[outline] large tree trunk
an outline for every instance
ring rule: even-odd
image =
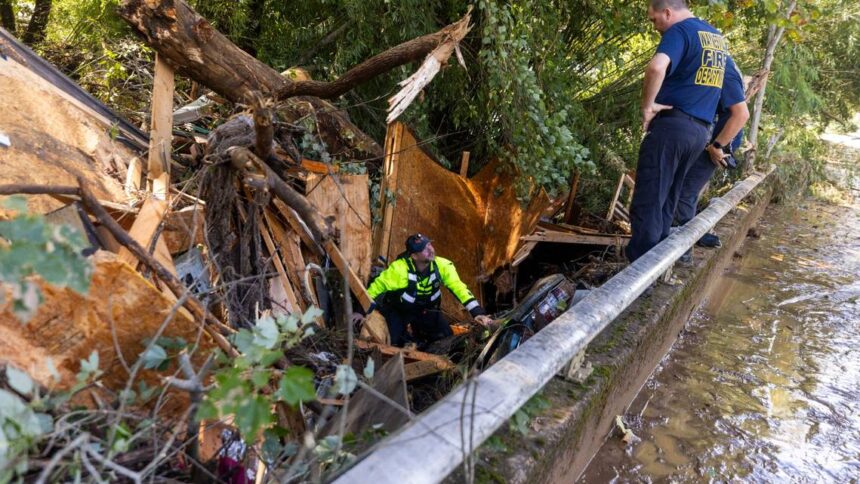
[[[252,91],[259,91],[272,98],[276,91],[291,83],[273,69],[239,48],[181,0],[167,0],[159,2],[148,2],[144,0],[125,0],[119,12],[177,72],[204,85],[233,102],[247,102]],[[352,124],[345,112],[318,98],[301,96],[289,99],[281,113],[291,123],[310,115],[315,116],[320,132],[330,154],[355,159],[382,159],[382,149],[380,145]]]
[[[340,96],[359,84],[401,65],[420,60],[445,44],[448,56],[468,30],[469,15],[437,32],[408,41],[381,53],[359,64],[333,82],[311,81],[292,81],[240,49],[181,0],[164,0],[156,3],[143,0],[124,0],[119,14],[144,36],[147,42],[180,73],[193,79],[235,102],[246,102],[251,92],[257,91],[287,103],[287,115],[293,121],[313,114],[329,152],[334,155],[352,152],[354,159],[371,158],[381,159],[382,148],[348,121],[346,114],[320,98],[332,99]],[[440,61],[447,61],[447,55],[440,55]]]
[[[0,0],[0,25],[14,36],[16,33],[16,20],[15,18],[11,0]]]
[[[44,39],[46,29],[52,6],[52,0],[36,0],[34,11],[22,39],[25,44],[30,45],[40,42]]]

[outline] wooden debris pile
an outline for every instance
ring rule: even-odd
[[[564,205],[541,192],[525,207],[516,198],[512,176],[493,161],[472,178],[446,170],[427,154],[405,124],[391,122],[383,148],[351,124],[347,116],[327,101],[378,74],[426,57],[425,66],[407,80],[393,104],[400,113],[454,52],[469,29],[470,14],[442,30],[405,43],[364,62],[333,82],[288,79],[239,49],[182,1],[124,0],[121,13],[156,52],[149,141],[142,144],[132,129],[109,135],[115,124],[93,99],[78,99],[21,63],[21,56],[0,57],[0,99],[17,103],[0,127],[11,143],[1,147],[0,195],[27,194],[29,211],[42,214],[59,210],[53,217],[81,228],[92,246],[93,282],[87,295],[39,282],[45,297],[27,326],[18,322],[7,297],[0,306],[1,360],[29,373],[39,383],[49,387],[53,372],[42,363],[52,358],[65,388],[72,388],[82,360],[95,351],[102,355],[105,392],[117,394],[137,375],[137,362],[158,337],[193,342],[198,356],[180,361],[182,373],[197,385],[192,393],[176,400],[175,411],[192,413],[204,383],[190,368],[209,368],[209,353],[218,348],[228,358],[240,355],[233,335],[258,323],[262,316],[304,313],[313,306],[324,310],[313,325],[331,340],[315,342],[358,371],[370,359],[380,368],[372,384],[341,400],[323,395],[296,411],[277,405],[279,422],[290,428],[294,440],[344,405],[340,431],[360,432],[380,423],[386,431],[394,431],[411,416],[407,384],[457,367],[446,357],[352,338],[349,316],[355,303],[366,311],[372,302],[366,290],[372,260],[397,257],[408,234],[428,233],[440,254],[454,261],[463,280],[481,301],[487,281],[516,286],[515,271],[539,242],[623,245],[623,238],[574,225],[570,217],[576,192],[575,180],[562,222],[548,222]],[[174,111],[174,73],[187,76],[215,93]],[[209,132],[195,124],[216,95],[239,106],[236,113]],[[345,174],[331,158],[360,165],[380,176],[380,223],[372,223],[369,174]],[[470,319],[448,294],[442,308],[454,322]],[[318,383],[334,379],[332,365],[313,365]],[[139,372],[142,380],[156,385],[163,376],[149,369]],[[314,161],[302,145],[308,140],[320,148]],[[280,372],[296,364],[292,356],[277,362]],[[610,214],[624,214],[623,205],[614,203]],[[198,429],[187,427],[195,442]]]

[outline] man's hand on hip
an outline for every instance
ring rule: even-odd
[[[665,110],[672,109],[672,106],[664,105],[656,103],[651,103],[649,106],[643,107],[642,111],[643,125],[643,133],[647,132],[649,127],[650,123],[659,112]]]

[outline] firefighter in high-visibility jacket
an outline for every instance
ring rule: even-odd
[[[401,346],[413,341],[421,346],[452,335],[452,331],[440,309],[442,285],[446,286],[465,307],[478,324],[489,326],[492,322],[469,289],[460,279],[453,263],[449,260],[436,256],[431,240],[421,234],[413,234],[406,239],[406,251],[373,280],[368,289],[368,293],[374,300],[371,311],[378,308],[387,321],[392,345]],[[411,325],[412,338],[407,331],[407,325]]]

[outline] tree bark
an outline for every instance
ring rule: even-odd
[[[218,32],[202,17],[181,0],[167,0],[156,2],[141,0],[124,0],[119,14],[157,51],[181,74],[208,87],[220,95],[235,103],[244,102],[252,91],[259,91],[271,98],[276,91],[290,82],[273,69],[240,49],[222,34]],[[315,120],[321,136],[331,154],[358,159],[381,159],[383,152],[381,146],[351,123],[344,111],[321,99],[301,96],[290,99],[279,109],[279,113],[290,123],[309,116]]]
[[[22,38],[23,42],[28,45],[33,45],[44,40],[45,33],[51,10],[52,4],[52,0],[36,0],[33,13],[26,30]]]
[[[332,155],[349,151],[370,158],[381,158],[383,153],[379,144],[357,129],[346,117],[344,113],[320,98],[336,98],[356,86],[395,67],[421,59],[450,38],[453,31],[462,28],[462,22],[468,22],[468,16],[438,32],[413,39],[369,59],[351,69],[339,79],[333,82],[311,81],[292,81],[243,51],[215,29],[189,6],[181,0],[164,0],[156,3],[144,0],[124,0],[119,14],[136,29],[156,51],[175,67],[178,72],[210,88],[233,102],[243,102],[252,91],[260,91],[264,95],[286,101],[286,111],[281,110],[292,122],[312,114],[316,116],[317,126]]]
[[[0,0],[0,25],[14,36],[16,33],[16,20],[14,15],[14,11],[11,0]]]

